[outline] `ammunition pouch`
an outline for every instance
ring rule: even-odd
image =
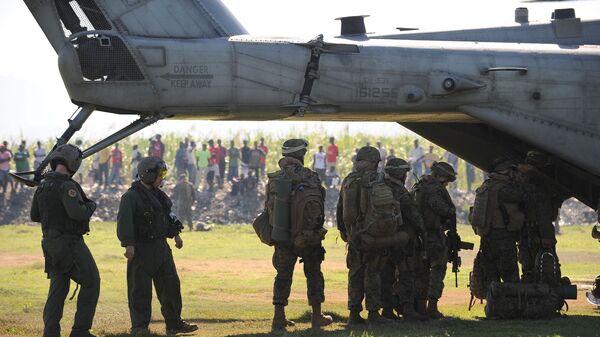
[[[376,238],[368,234],[363,233],[359,236],[361,243],[361,248],[368,249],[400,248],[404,247],[408,244],[409,240],[409,235],[405,232],[398,232],[390,236],[384,237],[380,237]]]
[[[302,249],[311,246],[319,245],[324,238],[327,232],[326,228],[320,228],[317,230],[302,230],[296,234],[295,239],[294,237],[293,243],[294,247]]]

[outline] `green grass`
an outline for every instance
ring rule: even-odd
[[[218,227],[211,233],[184,233],[184,249],[173,251],[182,282],[184,305],[184,318],[201,325],[197,336],[268,336],[272,312],[271,293],[274,271],[271,265],[272,248],[262,245],[256,237],[251,226]],[[467,311],[469,296],[466,286],[474,252],[464,252],[458,288],[454,288],[454,275],[448,275],[441,308],[450,318],[442,321],[423,323],[399,323],[389,326],[353,331],[345,330],[344,322],[347,316],[346,293],[345,244],[337,237],[337,230],[331,229],[325,242],[327,253],[323,266],[326,282],[326,302],[322,308],[335,316],[336,323],[320,335],[327,336],[572,336],[600,336],[600,314],[587,304],[581,291],[578,300],[570,302],[571,310],[567,317],[548,321],[483,321],[483,306],[478,303],[472,311]],[[43,271],[40,244],[40,231],[38,226],[0,226],[0,336],[40,336],[42,328],[41,314],[45,300],[48,282]],[[130,321],[127,308],[125,275],[126,263],[122,255],[123,251],[116,238],[115,223],[93,223],[91,235],[85,238],[96,259],[102,279],[101,294],[93,329],[99,336],[127,336]],[[564,228],[558,247],[564,274],[578,280],[592,280],[600,271],[600,252],[597,242],[589,237],[590,227]],[[306,284],[301,268],[297,268],[288,313],[299,324],[288,334],[294,336],[310,336],[306,299]],[[164,335],[164,326],[156,298],[153,303],[153,322],[150,329],[159,336]],[[68,335],[76,302],[67,300],[63,322],[63,336]],[[468,226],[458,226],[464,241],[479,242]]]

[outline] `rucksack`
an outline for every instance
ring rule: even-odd
[[[272,227],[270,223],[269,224],[269,219],[268,212],[265,210],[255,218],[252,225],[255,231],[261,242],[269,246],[273,246],[274,242],[272,239]]]
[[[470,223],[475,233],[480,236],[485,236],[489,232],[490,228],[490,222],[486,221],[487,220],[487,216],[490,193],[489,194],[490,190],[486,181],[480,187],[476,189],[475,194],[475,200],[469,217]]]
[[[543,319],[551,318],[557,316],[562,306],[563,301],[556,289],[546,284],[530,284],[514,282],[508,283],[504,283],[495,281],[490,284],[486,299],[485,313],[487,318],[498,319],[512,319],[516,318]]]
[[[469,287],[472,297],[479,299],[485,299],[488,290],[485,284],[485,269],[483,265],[483,260],[482,253],[483,252],[479,251],[476,256],[474,260],[473,270],[469,275]]]
[[[358,174],[350,175],[347,179],[343,197],[344,205],[344,224],[354,224],[354,228],[350,228],[350,235],[351,239],[358,239],[362,234],[366,234],[376,238],[387,237],[395,234],[402,225],[402,218],[399,203],[394,199],[393,192],[390,186],[385,183],[384,174],[380,173],[375,175],[371,172],[362,175]]]

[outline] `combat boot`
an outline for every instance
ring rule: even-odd
[[[414,308],[414,304],[412,303],[405,303],[403,307],[402,313],[402,317],[406,320],[416,320],[423,321],[428,320],[428,317],[417,312]]]
[[[381,316],[388,319],[393,320],[397,320],[400,318],[393,312],[395,311],[391,308],[383,308]]]
[[[438,309],[438,300],[436,299],[431,299],[428,301],[427,312],[427,316],[428,316],[433,319],[439,319],[444,318],[444,316]]]
[[[371,310],[373,311],[369,311],[368,315],[368,319],[367,319],[369,324],[388,324],[393,322],[393,320],[383,317],[380,315],[378,310]]]
[[[333,321],[332,317],[328,315],[324,315],[321,310],[321,304],[317,304],[312,306],[311,326],[313,330],[317,330],[324,326],[330,325]]]
[[[95,335],[91,334],[88,330],[84,330],[78,331],[73,330],[70,334],[69,337],[96,337]]]
[[[275,305],[274,308],[274,315],[272,323],[272,331],[274,332],[281,331],[285,331],[287,326],[288,327],[295,326],[295,322],[292,321],[287,319],[286,316],[285,311],[285,307],[281,305]]]
[[[362,325],[366,324],[366,322],[360,315],[360,311],[350,311],[350,313],[347,324],[349,326]]]
[[[194,324],[189,324],[188,322],[181,320],[181,321],[174,325],[169,325],[166,327],[166,331],[167,335],[174,335],[182,333],[190,333],[195,331],[198,330],[198,326]]]
[[[417,312],[422,315],[427,315],[427,300],[418,300],[417,303]]]

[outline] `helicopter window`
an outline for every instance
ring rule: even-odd
[[[58,13],[62,23],[66,36],[82,31],[101,30],[111,30],[112,27],[102,12],[93,0],[55,0]]]
[[[82,72],[85,80],[90,81],[139,81],[145,79],[129,50],[121,39],[115,36],[97,35],[88,35],[79,37],[72,42],[77,51]]]

